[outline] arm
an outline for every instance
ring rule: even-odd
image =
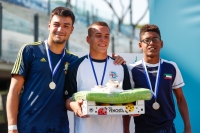
[[[17,121],[18,109],[19,102],[20,92],[23,86],[24,82],[24,77],[20,75],[13,75],[12,79],[11,77],[11,82],[9,90],[7,97],[7,102],[6,106],[7,112],[8,126],[11,125],[17,125]],[[9,131],[9,133],[19,133],[16,130],[14,131]]]
[[[182,91],[182,88],[176,88],[178,89],[173,89],[173,91],[176,97],[179,111],[183,120],[184,124],[184,133],[192,133],[191,127],[190,123],[189,114],[188,108],[186,100]]]
[[[129,127],[130,123],[130,118],[132,117],[128,115],[124,115],[123,118],[123,127],[124,133],[130,133]]]

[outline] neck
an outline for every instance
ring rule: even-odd
[[[107,53],[96,53],[90,52],[90,57],[93,59],[102,60],[107,58]]]
[[[58,44],[54,42],[48,40],[49,49],[54,53],[57,54],[61,54],[62,53],[64,48],[65,48],[65,43],[63,44]]]
[[[155,64],[159,63],[160,57],[159,56],[157,57],[144,57],[144,61],[147,63],[151,64]]]

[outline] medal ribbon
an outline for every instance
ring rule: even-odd
[[[153,95],[155,99],[157,98],[157,94],[159,83],[160,82],[158,82],[160,78],[161,64],[161,60],[159,60],[158,70],[156,78],[155,87],[154,92],[153,92],[151,83],[147,70],[146,65],[144,61],[144,60],[143,58],[142,63],[145,73],[145,75],[146,79],[151,91],[152,91]]]
[[[45,40],[45,46],[47,54],[49,65],[52,75],[52,81],[53,79],[53,78],[57,71],[63,58],[65,55],[65,49],[63,50],[62,55],[62,56],[56,65],[54,69],[52,69],[52,62],[50,54],[48,53],[50,53],[49,49],[50,51],[49,46],[47,40]]]
[[[99,85],[96,74],[92,60],[90,55],[89,53],[89,57],[92,68],[93,72],[96,82],[97,85]],[[106,70],[107,62],[108,57],[107,59],[106,57],[105,66],[104,64],[104,69],[101,81],[101,85],[103,85],[103,82]]]

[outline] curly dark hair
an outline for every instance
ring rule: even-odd
[[[140,30],[140,39],[141,41],[141,36],[146,32],[156,32],[160,37],[161,40],[161,36],[160,32],[159,27],[153,24],[147,24],[143,26],[142,27]]]
[[[50,23],[54,15],[62,16],[67,17],[71,17],[72,21],[72,25],[74,25],[75,20],[75,16],[73,12],[68,8],[67,7],[63,7],[59,6],[61,7],[57,7],[51,12],[50,17]]]

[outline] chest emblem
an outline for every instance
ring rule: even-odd
[[[110,76],[111,80],[116,80],[117,78],[118,77],[116,72],[112,71],[109,73],[109,78]]]
[[[172,74],[164,74],[164,79],[171,80],[172,80]]]
[[[44,59],[46,58],[42,58],[40,61],[41,62],[48,62]]]
[[[67,73],[69,63],[67,62],[66,61],[64,71],[66,75]]]

